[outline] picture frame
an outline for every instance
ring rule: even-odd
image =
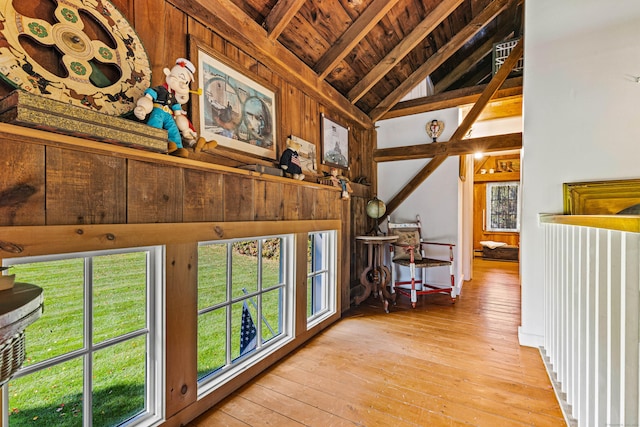
[[[349,166],[348,150],[349,128],[340,124],[323,113],[321,113],[321,130],[322,152],[322,162],[323,164],[348,170]]]
[[[314,176],[318,175],[317,160],[317,148],[314,144],[299,137],[292,135],[291,134],[290,139],[300,144],[301,148],[298,150],[298,154],[301,166],[302,173],[308,176],[312,175]]]
[[[277,106],[278,98],[277,89],[269,83],[253,76],[249,76],[220,54],[196,38],[190,38],[190,51],[196,70],[198,88],[202,88],[202,93],[192,105],[192,120],[199,134],[208,141],[215,140],[219,146],[229,148],[240,152],[273,160],[277,159]]]
[[[640,207],[640,179],[627,179],[623,180],[595,181],[563,183],[563,194],[564,214],[569,215],[605,215],[628,214],[636,214]]]

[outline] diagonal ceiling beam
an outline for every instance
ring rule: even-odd
[[[400,102],[385,114],[381,119],[388,119],[456,107],[473,103],[477,101],[487,85],[476,86],[449,91],[440,94],[428,96]],[[522,95],[523,83],[522,77],[516,77],[507,80],[503,85],[496,93],[492,99],[504,98]]]
[[[347,98],[354,104],[363,96],[413,49],[423,40],[463,2],[463,0],[444,0],[408,35],[393,49],[363,78],[347,93]]]
[[[460,140],[464,137],[471,127],[486,105],[504,82],[507,78],[513,68],[521,57],[523,53],[524,38],[521,38],[513,49],[508,57],[489,83],[482,94],[459,126],[453,134],[450,140]],[[417,173],[407,185],[400,190],[387,205],[387,211],[390,215],[422,182],[427,179],[448,156],[447,154],[440,154],[433,157],[425,166],[422,170]]]
[[[319,75],[319,79],[324,79],[353,49],[387,13],[399,0],[374,0],[347,30],[320,59],[316,64],[314,69]]]
[[[270,12],[266,17],[263,25],[267,31],[268,38],[272,40],[276,40],[302,6],[306,0],[278,0]]]
[[[488,84],[476,103],[474,105],[453,134],[451,139],[462,139],[471,128],[471,127],[487,104],[505,81],[514,67],[522,56],[523,52],[524,38],[521,38],[511,52],[507,58]]]
[[[467,57],[446,76],[442,79],[434,84],[434,94],[442,93],[479,62],[485,57],[493,52],[493,45],[503,41],[513,36],[513,29],[509,26],[504,26],[504,28],[498,28],[496,33]],[[511,5],[505,12],[502,17],[506,22],[513,21],[518,10],[517,2]]]
[[[511,33],[510,29],[509,31],[496,34],[484,43],[466,58],[448,74],[434,85],[434,93],[437,94],[443,92],[484,58],[488,55],[492,54],[494,44],[503,41]]]
[[[490,4],[467,25],[454,36],[422,65],[418,68],[370,112],[369,115],[374,122],[378,120],[415,86],[433,72],[463,46],[467,42],[487,25],[498,15],[506,9],[511,0],[493,0]]]
[[[409,160],[434,157],[438,155],[454,156],[472,154],[479,152],[489,152],[507,150],[516,150],[522,148],[522,133],[507,134],[483,137],[478,138],[450,140],[446,142],[439,142],[409,146],[380,149],[374,150],[373,159],[376,162],[383,162],[403,160]]]

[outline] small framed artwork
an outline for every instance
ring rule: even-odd
[[[306,175],[318,175],[317,166],[317,153],[316,146],[312,143],[301,138],[291,135],[290,139],[300,144],[301,147],[298,152],[299,158],[301,165],[302,173]]]
[[[202,90],[202,94],[194,105],[193,120],[200,135],[208,141],[213,140],[217,141],[219,146],[226,147],[249,154],[276,160],[276,132],[278,124],[276,114],[276,89],[266,82],[260,82],[240,71],[225,58],[196,38],[190,38],[191,55],[197,56],[191,60],[196,64],[198,85]]]
[[[348,148],[349,128],[342,125],[331,119],[324,114],[321,114],[321,130],[322,152],[322,163],[328,165],[345,169],[349,169],[348,154]]]

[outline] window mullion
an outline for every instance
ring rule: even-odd
[[[258,294],[256,300],[256,320],[254,321],[257,331],[257,349],[260,349],[262,346],[262,308],[262,277],[263,267],[262,248],[263,240],[258,238],[257,262],[257,284]]]
[[[92,426],[92,375],[93,321],[93,257],[85,257],[84,270],[84,291],[85,295],[84,302],[84,332],[83,379],[83,425],[88,426]]]
[[[232,243],[227,243],[227,272],[226,295],[226,299],[228,303],[226,310],[226,316],[227,320],[226,325],[226,336],[225,343],[226,347],[225,351],[226,355],[226,365],[229,366],[232,362],[232,345],[231,341],[232,333],[232,307],[233,309],[232,300],[232,250]]]

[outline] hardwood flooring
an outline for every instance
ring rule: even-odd
[[[401,297],[386,315],[379,300],[371,298],[348,312],[344,318],[247,385],[189,424],[193,427],[234,426],[506,426],[562,426],[566,425],[537,349],[518,346],[517,331],[520,320],[520,290],[517,263],[475,259],[474,264],[474,279],[464,284],[461,297],[453,306],[445,295],[420,296],[416,309],[412,309],[407,298]]]

